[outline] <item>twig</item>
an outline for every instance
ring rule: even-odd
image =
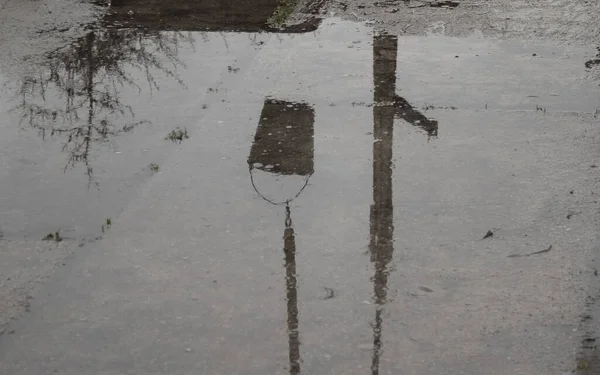
[[[403,33],[406,33],[409,28],[413,26],[413,23],[409,23],[403,27],[402,30]]]
[[[509,255],[507,256],[511,258],[522,257],[528,257],[528,256],[540,254],[548,252],[552,249],[552,245],[551,245],[546,249],[534,252],[523,254],[515,254]]]
[[[488,230],[486,234],[480,239],[483,240],[493,237],[494,235],[500,228],[493,228],[489,230]]]

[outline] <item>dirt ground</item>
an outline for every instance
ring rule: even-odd
[[[360,0],[330,0],[329,10],[347,19],[372,22],[377,29],[399,35],[415,35],[438,34],[450,36],[464,36],[474,34],[480,34],[488,37],[538,39],[549,39],[573,43],[598,43],[600,36],[600,3],[595,1],[579,0],[547,0],[543,1],[523,0],[466,0],[454,2],[441,1],[391,0],[366,1]]]

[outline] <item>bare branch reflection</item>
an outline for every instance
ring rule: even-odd
[[[193,43],[192,35],[175,32],[132,30],[119,30],[92,31],[71,45],[49,53],[35,75],[24,76],[20,85],[19,95],[20,101],[14,110],[20,114],[22,122],[36,129],[44,139],[48,136],[60,136],[63,140],[63,150],[69,154],[65,169],[73,167],[78,163],[85,165],[89,183],[95,182],[90,157],[93,145],[110,141],[110,137],[129,132],[146,121],[135,119],[133,108],[121,101],[119,93],[126,86],[136,87],[141,92],[142,88],[131,75],[135,70],[143,73],[149,91],[160,89],[155,76],[158,72],[184,84],[177,74],[177,69],[184,66],[178,56],[182,43]]]

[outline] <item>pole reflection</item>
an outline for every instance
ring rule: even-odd
[[[374,121],[373,166],[373,203],[370,210],[370,240],[369,245],[370,259],[374,266],[374,274],[372,280],[374,287],[373,299],[375,306],[375,318],[372,324],[373,330],[373,345],[371,369],[372,375],[378,375],[380,368],[380,360],[383,348],[382,336],[384,307],[387,302],[388,280],[390,272],[390,263],[393,259],[394,245],[393,198],[393,143],[394,121],[395,116],[413,125],[424,129],[429,137],[436,137],[438,133],[438,125],[437,121],[429,119],[409,104],[407,100],[396,95],[396,78],[398,41],[396,36],[386,35],[378,35],[373,38],[373,66],[374,94],[373,117]]]
[[[291,217],[291,204],[305,189],[314,171],[314,110],[309,104],[267,99],[264,103],[260,118],[248,159],[251,183],[256,192],[264,201],[276,206],[285,206],[285,226],[283,238],[284,242],[284,259],[286,294],[289,371],[290,375],[297,375],[301,373],[300,341],[298,299],[295,234]],[[257,169],[282,179],[288,176],[302,176],[304,181],[293,194],[282,200],[278,201],[271,197],[266,196],[261,192],[254,179],[253,174]]]
[[[288,344],[289,364],[289,369],[290,375],[296,375],[300,374],[300,349],[299,330],[298,299],[296,265],[296,250],[294,230],[292,226],[291,214],[289,205],[286,205],[286,218],[284,234],[284,249],[285,259],[286,281],[287,317]]]

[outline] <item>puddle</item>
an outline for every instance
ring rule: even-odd
[[[58,350],[77,361],[108,349],[152,358],[164,372],[245,373],[399,373],[485,373],[489,365],[514,373],[543,373],[547,363],[571,363],[578,312],[563,307],[580,304],[570,291],[572,274],[558,262],[529,263],[525,269],[506,255],[553,240],[553,255],[574,242],[549,212],[557,209],[558,191],[570,180],[583,178],[568,171],[583,161],[573,145],[590,146],[566,137],[565,127],[593,131],[597,84],[583,80],[584,49],[527,42],[377,35],[367,26],[329,18],[313,33],[260,33],[278,5],[272,0],[254,14],[240,2],[204,2],[193,10],[172,4],[176,25],[151,8],[135,12],[114,0],[109,22],[150,27],[97,30],[46,56],[45,62],[17,80],[5,76],[1,95],[0,180],[0,232],[7,238],[38,236],[61,229],[65,240],[98,232],[108,216],[119,230],[108,247],[81,260],[83,269],[91,269],[90,284],[71,286],[49,300],[40,300],[45,315],[63,322],[53,326],[30,320],[8,352],[8,371],[27,361],[37,366],[57,366]],[[36,337],[56,328],[48,338],[77,333],[78,339],[47,347]],[[123,365],[99,355],[97,366],[109,372],[127,372]],[[65,306],[86,316],[90,326],[62,319]],[[530,344],[550,335],[558,342],[552,350]],[[481,237],[491,227],[506,228],[491,239],[482,246]],[[185,129],[185,137],[164,140],[174,129]],[[572,267],[583,267],[584,260],[570,259]],[[102,342],[94,341],[99,331],[107,333]]]

